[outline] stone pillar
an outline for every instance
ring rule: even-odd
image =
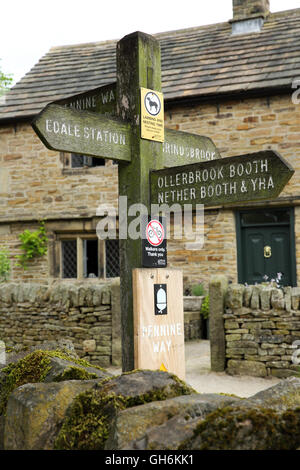
[[[225,297],[228,286],[227,276],[219,275],[211,278],[209,286],[210,311],[209,315],[210,335],[211,361],[211,370],[215,372],[221,372],[225,370],[226,360],[225,335],[223,314],[224,314]]]
[[[112,356],[111,361],[113,366],[122,366],[122,355],[121,332],[121,317],[120,294],[120,280],[121,279],[117,278],[112,281],[111,286],[111,301],[112,323]]]

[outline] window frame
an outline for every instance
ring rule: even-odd
[[[79,280],[92,279],[113,279],[113,277],[107,277],[106,266],[106,242],[110,240],[103,240],[98,238],[95,232],[91,233],[86,232],[66,233],[61,233],[56,233],[56,241],[55,258],[57,259],[59,266],[56,267],[55,273],[54,277],[58,277],[61,279],[75,279]],[[63,254],[62,241],[71,241],[76,239],[77,245],[77,278],[63,278]],[[98,274],[97,278],[89,278],[84,276],[84,240],[96,240],[97,238],[98,244]]]
[[[105,168],[111,164],[109,159],[100,159],[104,161],[104,164],[98,165],[88,165],[78,166],[72,167],[72,155],[77,155],[73,153],[61,152],[60,153],[60,158],[62,165],[62,170],[63,174],[76,174],[81,172],[84,173],[92,171],[95,171],[96,168],[101,168],[101,169]],[[86,159],[87,162],[89,158],[99,159],[97,158],[99,157],[92,157],[84,155],[78,154],[79,155]]]
[[[98,238],[95,233],[85,233],[67,234],[59,233],[57,235],[57,239],[59,254],[59,279],[78,279],[76,280],[92,279],[84,276],[84,251],[83,244],[84,240],[89,240],[93,239],[98,241],[98,275],[96,279],[101,279],[105,278],[105,258],[103,254],[105,255],[105,241]],[[68,241],[73,240],[76,239],[77,245],[77,278],[63,278],[63,256],[62,241]]]

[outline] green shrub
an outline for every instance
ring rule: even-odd
[[[202,304],[200,312],[204,319],[207,319],[209,316],[209,295],[207,295],[204,299],[202,303]]]
[[[206,292],[204,288],[203,284],[200,283],[200,284],[193,285],[191,289],[191,294],[194,296],[205,296],[206,294]]]
[[[29,265],[27,263],[34,258],[44,256],[47,252],[47,245],[48,239],[46,235],[45,228],[45,222],[42,221],[38,230],[34,231],[24,230],[25,231],[18,236],[21,242],[21,248],[24,252],[20,255],[15,256],[19,261],[16,266],[21,266],[25,271]]]

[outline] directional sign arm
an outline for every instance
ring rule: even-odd
[[[151,204],[177,204],[181,206],[185,204],[213,206],[272,199],[279,195],[294,173],[293,167],[276,152],[269,150],[260,152],[202,163],[198,163],[151,172]]]
[[[200,163],[206,161],[215,160],[221,158],[219,151],[211,139],[208,137],[186,132],[183,132],[165,128],[165,137],[163,145],[163,149],[164,167],[167,168],[193,163]]]
[[[61,99],[57,100],[52,103],[79,110],[86,110],[102,114],[116,115],[116,82],[115,82],[99,87]]]
[[[106,116],[87,111],[81,111],[54,104],[50,104],[44,108],[40,114],[33,120],[32,127],[48,149],[80,154],[129,162],[131,161],[131,128],[129,124],[116,118],[110,118]]]

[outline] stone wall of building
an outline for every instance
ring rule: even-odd
[[[23,228],[16,223],[28,221],[29,226],[33,226],[40,219],[45,218],[49,221],[70,220],[95,217],[99,203],[109,203],[117,208],[117,166],[108,161],[105,166],[82,169],[67,169],[64,165],[66,156],[46,149],[27,123],[0,127],[0,245],[5,244],[18,254],[18,235]],[[266,149],[278,151],[297,171],[278,199],[272,203],[295,207],[295,231],[299,234],[300,206],[300,136],[299,132],[300,114],[300,105],[293,104],[291,100],[293,89],[288,95],[219,101],[209,104],[204,103],[173,107],[166,106],[165,115],[165,123],[166,127],[208,136],[213,139],[223,157],[246,154]],[[170,241],[168,247],[168,261],[170,267],[177,267],[183,270],[185,285],[196,283],[204,280],[207,284],[212,273],[226,274],[232,282],[237,282],[237,263],[235,219],[233,209],[218,208],[205,211],[205,242],[202,250],[190,251],[188,241]],[[40,276],[47,278],[49,271],[46,258],[37,262],[37,269],[32,268],[26,273],[13,266],[12,279],[40,280]],[[300,280],[300,237],[296,237],[297,273]],[[268,203],[257,203],[257,207],[263,206]],[[243,203],[243,208],[252,206]]]
[[[297,235],[300,230],[300,138],[299,130],[300,118],[300,105],[292,103],[292,93],[296,90],[292,90],[288,95],[218,101],[210,104],[202,103],[195,105],[187,104],[185,108],[177,106],[165,110],[165,123],[166,127],[207,136],[211,138],[215,143],[223,157],[241,155],[271,149],[280,153],[295,169],[295,173],[277,200],[256,203],[255,207],[263,207],[267,205],[280,205],[288,207],[295,206],[296,259],[298,283],[300,279],[300,239]],[[183,268],[187,281],[201,279],[207,282],[212,275],[225,274],[233,282],[237,282],[237,261],[236,232],[234,210],[229,208],[215,211],[210,210],[205,212],[205,241],[204,248],[195,255],[184,249],[184,244],[178,245],[170,250],[170,262],[182,263]],[[250,209],[254,204],[242,204],[242,209]],[[184,259],[188,261],[184,267]]]
[[[96,209],[100,203],[115,203],[116,208],[118,191],[117,176],[117,167],[109,161],[103,166],[88,168],[79,168],[69,169],[64,164],[64,155],[58,152],[48,150],[39,139],[28,123],[0,127],[0,220],[22,220],[63,218],[92,216],[96,215]]]
[[[274,376],[283,378],[300,373],[300,288],[286,287],[282,289],[266,285],[246,286],[239,284],[229,285],[225,298],[224,326],[225,330],[227,371],[231,374],[237,374],[259,376]]]

